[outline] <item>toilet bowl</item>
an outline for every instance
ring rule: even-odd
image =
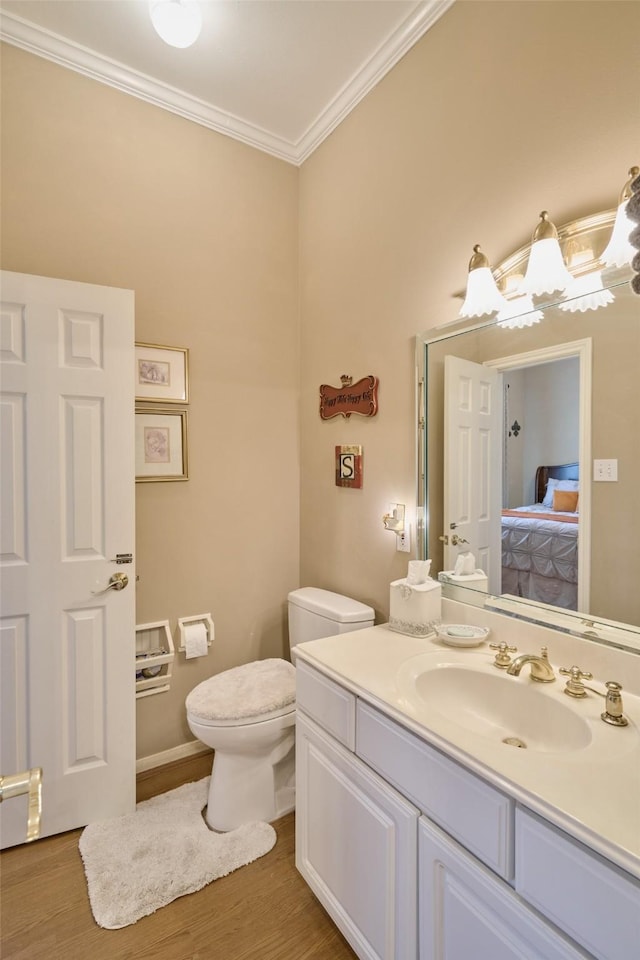
[[[295,805],[295,668],[288,660],[274,658],[249,663],[223,672],[197,685],[186,698],[187,719],[189,727],[196,738],[215,751],[205,819],[213,830],[224,832],[235,829],[244,823],[258,820],[270,822],[292,811]],[[316,588],[303,588],[289,593],[289,639],[292,657],[295,661],[295,646],[300,642],[352,631],[374,625],[374,612],[371,607],[334,593]]]
[[[213,749],[215,753],[205,817],[209,826],[216,831],[230,831],[244,823],[258,820],[271,821],[293,810],[295,793],[294,778],[295,668],[285,660],[271,659],[251,663],[225,671],[196,686],[186,699],[188,725],[196,738]]]

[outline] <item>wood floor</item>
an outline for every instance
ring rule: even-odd
[[[91,912],[78,844],[81,829],[7,850],[0,855],[1,960],[155,960],[353,960],[356,956],[294,868],[294,814],[273,823],[279,838],[274,848],[265,856],[193,894],[181,898],[131,926],[118,930],[104,930],[96,925]],[[190,758],[138,777],[138,802],[210,773],[210,755]]]

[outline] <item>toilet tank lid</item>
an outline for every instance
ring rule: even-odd
[[[288,601],[292,604],[336,622],[343,623],[363,622],[374,621],[375,613],[372,607],[345,596],[322,589],[313,587],[305,587],[289,592]]]

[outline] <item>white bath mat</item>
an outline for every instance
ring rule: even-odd
[[[89,824],[80,836],[79,847],[84,865],[92,911],[98,925],[108,929],[117,929],[131,924],[182,896],[193,892],[266,854],[276,843],[276,833],[272,826],[263,822],[248,823],[229,833],[218,834],[209,830],[202,815],[208,796],[209,776],[195,783],[190,783],[137,805],[134,814]]]

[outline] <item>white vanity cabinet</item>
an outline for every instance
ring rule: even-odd
[[[369,703],[299,658],[297,664],[297,748],[296,863],[300,872],[362,960],[640,960],[640,881],[519,804],[504,792]]]
[[[414,960],[417,956],[417,835],[418,811],[351,754],[328,736],[313,722],[298,714],[296,728],[297,789],[303,798],[296,810],[296,865],[318,898],[362,960]]]
[[[526,960],[584,960],[588,956],[545,922],[518,898],[513,891],[426,818],[422,816],[419,827],[419,924],[420,960]]]

